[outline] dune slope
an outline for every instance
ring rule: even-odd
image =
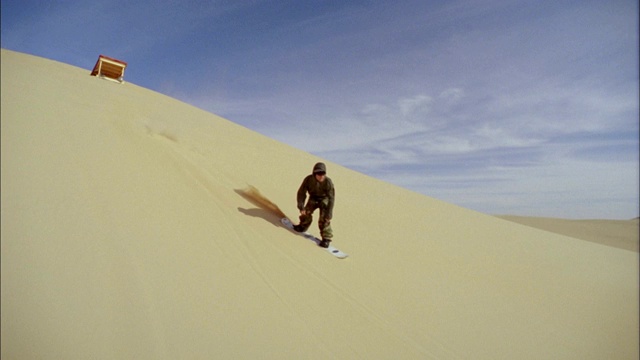
[[[521,224],[572,237],[598,243],[605,245],[637,252],[639,251],[639,219],[623,220],[579,220],[548,218],[534,217],[510,216],[499,216],[500,218]]]
[[[243,190],[251,185],[289,217],[296,218],[295,191],[316,161],[323,160],[260,135],[217,116],[130,83],[118,84],[89,76],[88,70],[2,49],[1,167],[1,315],[2,359],[112,359],[116,358],[161,359],[262,358],[361,359],[569,359],[638,358],[638,261],[636,253],[537,230],[425,197],[326,162],[337,191],[333,224],[336,245],[351,256],[340,261],[282,227],[275,210],[246,196]]]

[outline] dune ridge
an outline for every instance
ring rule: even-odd
[[[413,359],[625,359],[638,357],[638,253],[532,228],[442,202],[374,179],[263,136],[217,116],[130,83],[118,84],[89,76],[89,70],[3,49],[1,55],[1,273],[1,358],[109,359],[120,358],[153,359],[198,358]],[[281,226],[278,216],[296,217],[295,192],[316,161],[324,161],[337,190],[333,224],[336,245],[351,255],[340,261]]]
[[[572,237],[618,248],[638,252],[639,250],[640,227],[639,226],[640,222],[638,218],[627,220],[601,220],[597,219],[583,220],[560,219],[554,218],[532,217],[502,215],[497,217],[524,225]]]

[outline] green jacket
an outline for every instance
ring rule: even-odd
[[[327,218],[331,219],[334,204],[335,194],[334,186],[330,178],[325,176],[325,180],[322,182],[317,181],[314,175],[310,173],[303,181],[297,193],[297,208],[302,211],[308,192],[310,201],[321,202],[325,204],[325,213]]]

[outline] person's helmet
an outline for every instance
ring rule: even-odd
[[[320,173],[325,173],[326,175],[326,166],[324,163],[320,162],[319,162],[315,164],[313,168],[313,174]]]

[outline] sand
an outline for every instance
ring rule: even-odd
[[[91,64],[84,69],[2,49],[1,157],[1,355],[2,359],[426,359],[634,359],[638,357],[638,252],[522,225],[465,209],[379,181],[273,140],[207,112],[127,82],[119,84],[89,76]],[[296,219],[295,192],[316,161],[325,161],[337,191],[333,225],[336,246],[351,256],[340,261],[279,224],[278,210]],[[244,192],[252,186],[269,202],[255,201]]]
[[[609,246],[639,252],[639,219],[621,220],[578,220],[551,218],[533,217],[511,216],[499,216],[499,217],[510,221],[552,232]]]

